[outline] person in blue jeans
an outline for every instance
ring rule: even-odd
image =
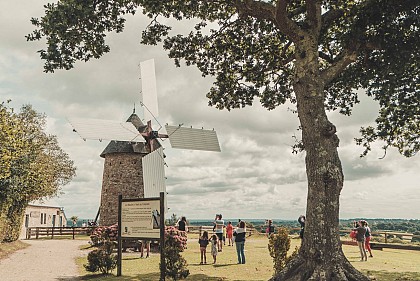
[[[244,249],[246,232],[245,223],[246,222],[242,221],[239,223],[239,227],[234,231],[233,236],[235,237],[235,241],[238,259],[238,264],[245,264],[245,256]]]

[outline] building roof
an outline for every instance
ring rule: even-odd
[[[129,153],[148,154],[149,150],[146,143],[138,142],[116,141],[111,141],[103,151],[100,155],[100,157],[105,158],[105,155],[115,153]],[[140,133],[146,132],[147,128],[147,125],[144,125],[140,118],[133,112],[129,117],[126,122],[131,122],[136,128]],[[158,147],[162,146],[158,141]]]
[[[113,153],[146,153],[145,148],[145,144],[143,143],[138,142],[116,141],[111,141],[107,146],[102,152],[99,157],[105,158],[105,155]],[[140,132],[144,131],[146,127],[145,126],[142,122],[140,118],[133,112],[127,120],[126,122],[131,122],[136,128],[139,132]]]

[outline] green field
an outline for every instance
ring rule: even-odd
[[[252,236],[247,239],[245,247],[247,260],[245,265],[238,265],[236,257],[236,248],[227,246],[223,248],[223,252],[218,255],[216,264],[212,264],[213,259],[210,253],[207,254],[207,265],[200,265],[200,254],[196,236],[190,234],[188,242],[188,247],[183,254],[189,265],[190,275],[186,280],[194,281],[237,280],[268,280],[273,274],[273,264],[272,259],[269,255],[267,245],[267,239],[264,235],[256,236]],[[344,245],[343,248],[346,255],[349,260],[355,267],[376,280],[390,281],[403,280],[420,280],[420,252],[416,251],[385,249],[383,251],[373,250],[374,257],[365,262],[360,262],[359,252],[357,247]],[[110,276],[105,277],[91,274],[85,271],[82,265],[86,263],[86,258],[79,258],[78,261],[83,279],[98,280],[131,280],[154,281],[159,280],[159,264],[160,258],[159,254],[153,253],[150,258],[145,259],[141,259],[139,252],[132,252],[123,254],[122,269],[122,277]],[[292,239],[292,248],[300,244],[300,239]]]

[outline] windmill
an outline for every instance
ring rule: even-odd
[[[100,225],[111,225],[117,222],[118,208],[118,195],[122,194],[124,198],[141,198],[158,197],[160,192],[166,192],[163,147],[159,141],[168,138],[170,143],[173,148],[221,152],[216,132],[211,130],[188,128],[181,125],[175,126],[165,125],[166,134],[159,133],[162,126],[156,131],[152,126],[152,120],[157,121],[158,112],[154,60],[149,60],[140,63],[142,87],[141,96],[141,104],[144,109],[146,124],[138,117],[134,110],[126,122],[92,119],[84,119],[76,118],[68,119],[74,131],[78,133],[83,140],[106,140],[110,141],[100,156],[105,158],[101,194],[101,202],[97,217],[100,212]]]

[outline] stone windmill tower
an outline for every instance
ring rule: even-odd
[[[100,209],[100,225],[111,225],[117,223],[118,219],[118,196],[121,194],[125,198],[144,198],[144,184],[142,158],[149,153],[145,144],[141,142],[111,141],[100,155],[101,157],[105,159],[104,163]],[[144,126],[139,117],[134,113],[128,118],[127,122],[131,122],[140,132]]]
[[[140,63],[142,78],[142,97],[145,116],[148,124],[143,124],[140,118],[133,112],[126,122],[120,122],[104,120],[74,118],[68,121],[73,127],[73,131],[77,132],[83,140],[89,139],[98,140],[112,140],[100,155],[104,160],[104,165],[100,209],[98,213],[100,217],[99,225],[111,225],[118,222],[118,198],[120,194],[125,198],[143,198],[158,197],[160,192],[166,192],[164,168],[164,160],[163,148],[157,139],[169,138],[171,146],[175,148],[210,151],[221,151],[215,130],[197,129],[182,127],[182,125],[174,126],[165,125],[167,134],[159,134],[161,127],[157,130],[153,130],[151,120],[158,116],[154,64],[153,60]]]

